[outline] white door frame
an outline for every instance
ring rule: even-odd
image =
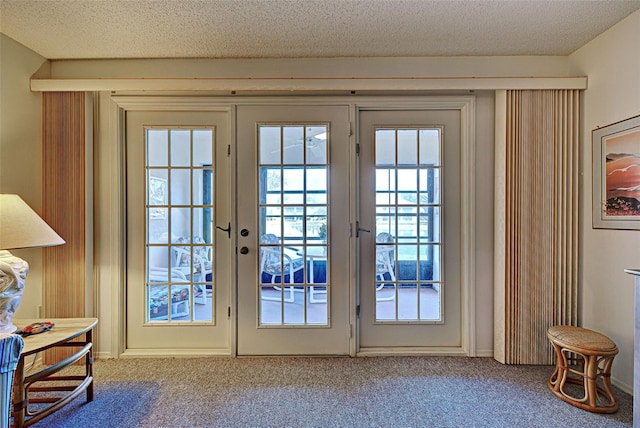
[[[102,116],[99,124],[108,126],[99,129],[100,135],[95,157],[101,161],[100,167],[111,172],[101,177],[103,181],[97,180],[99,188],[108,189],[108,192],[98,192],[97,203],[101,205],[95,212],[103,213],[106,220],[96,219],[96,230],[101,236],[100,240],[96,239],[96,251],[107,260],[110,272],[104,275],[98,271],[96,276],[98,313],[101,319],[101,323],[106,321],[110,326],[110,352],[98,353],[100,358],[121,358],[126,356],[126,319],[124,310],[126,299],[126,212],[125,151],[126,130],[125,115],[127,111],[188,111],[221,112],[227,113],[229,120],[229,136],[235,135],[235,111],[229,103],[214,102],[209,98],[206,103],[197,97],[100,96],[99,107],[107,110],[108,117]],[[215,351],[220,355],[233,355],[235,347],[235,323],[233,317],[229,323],[229,334],[230,342],[228,348]],[[218,219],[218,223],[223,224],[228,220],[234,223],[232,206],[229,211]],[[236,300],[235,293],[235,280],[231,279],[229,286],[230,304]],[[235,188],[235,171],[232,165],[227,192]],[[235,272],[235,254],[229,254],[232,272]],[[235,148],[229,140],[230,150]],[[236,248],[230,244],[230,252]],[[105,299],[100,298],[106,294]]]
[[[348,104],[352,122],[356,120],[361,109],[459,109],[461,115],[462,189],[461,213],[462,281],[462,347],[449,353],[476,356],[475,301],[475,127],[475,97],[457,95],[402,97],[397,96],[299,97],[208,97],[186,96],[112,95],[104,91],[95,97],[94,114],[98,119],[95,158],[101,162],[96,169],[96,217],[95,224],[97,265],[95,269],[96,305],[101,322],[109,336],[99,340],[109,350],[97,352],[97,358],[119,358],[125,349],[126,320],[124,316],[126,264],[126,240],[124,153],[125,112],[133,110],[224,111],[229,113],[231,139],[229,143],[231,156],[235,160],[235,105],[247,103],[256,104]],[[231,299],[230,348],[227,355],[236,356],[236,283],[233,279],[229,295]],[[352,236],[350,247],[350,294],[356,302],[356,243]],[[354,155],[351,160],[350,194],[356,195],[356,160]],[[355,198],[351,198],[350,223],[354,226],[356,219]],[[355,357],[357,346],[357,326],[350,347],[351,355]],[[229,187],[235,189],[236,166],[232,164]],[[357,325],[355,305],[350,310],[351,324]],[[355,132],[350,136],[351,152],[355,154]],[[232,271],[236,270],[235,257],[230,257]],[[232,212],[228,214],[234,228],[236,223]],[[390,349],[385,355],[398,353]]]
[[[127,140],[126,155],[128,175],[126,187],[128,204],[127,209],[127,260],[130,264],[127,269],[127,282],[132,287],[127,287],[127,347],[122,357],[167,356],[204,356],[229,354],[229,324],[231,320],[227,313],[231,300],[228,294],[231,288],[229,262],[233,254],[229,247],[234,241],[227,234],[215,228],[230,222],[228,202],[231,198],[228,181],[230,161],[228,155],[229,129],[229,114],[227,110],[211,111],[139,111],[128,110],[126,116]],[[151,224],[144,213],[140,200],[144,200],[145,183],[148,179],[143,172],[147,164],[146,157],[147,130],[148,126],[155,128],[209,129],[213,138],[212,169],[213,194],[216,198],[212,212],[215,225],[211,230],[214,277],[210,308],[214,311],[214,319],[202,322],[194,318],[186,324],[181,322],[154,322],[147,318],[150,317],[145,287],[164,287],[158,285],[139,287],[148,282],[143,268],[151,255],[151,248],[147,249],[149,254],[141,250],[148,242],[146,236],[150,230]],[[172,266],[166,259],[172,253],[168,246],[175,241],[167,239],[164,248],[164,261],[162,266]],[[175,234],[195,234],[191,226]],[[172,230],[177,224],[169,220],[166,231]],[[188,310],[189,316],[195,315],[196,310],[194,305]],[[171,173],[165,170],[167,179],[171,182]],[[185,287],[185,283],[173,285],[169,287]],[[192,204],[203,204],[188,198]],[[188,302],[197,303],[195,297]],[[192,163],[193,171],[199,171]],[[188,189],[196,185],[190,182]],[[193,281],[193,274],[187,278]]]

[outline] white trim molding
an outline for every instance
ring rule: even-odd
[[[96,183],[98,189],[96,215],[96,228],[102,233],[96,243],[102,256],[99,260],[104,268],[100,270],[100,316],[110,321],[101,332],[105,342],[110,343],[111,349],[101,349],[100,357],[122,358],[146,356],[158,356],[235,355],[235,322],[231,323],[231,349],[200,351],[194,354],[192,350],[175,351],[159,350],[127,350],[125,346],[126,324],[124,309],[126,274],[125,217],[124,146],[124,115],[127,110],[202,111],[235,111],[235,106],[243,104],[264,105],[284,104],[349,105],[353,115],[361,109],[455,109],[460,111],[461,118],[461,256],[462,260],[461,275],[461,346],[442,348],[404,348],[366,349],[355,352],[355,346],[350,347],[352,355],[455,355],[476,356],[476,319],[475,264],[476,204],[475,200],[476,98],[471,95],[401,97],[397,96],[289,97],[228,97],[153,95],[149,96],[115,95],[103,92],[99,95],[104,111],[100,115],[102,128],[95,155],[100,158]],[[351,296],[355,296],[356,288],[354,274],[352,270],[350,281],[352,289]],[[235,135],[232,130],[230,145],[235,149]],[[235,279],[230,288],[235,289]]]
[[[78,91],[154,91],[158,92],[177,91],[218,91],[222,92],[243,91],[281,91],[288,93],[299,91],[415,91],[438,90],[486,90],[509,89],[587,89],[587,77],[576,77],[441,77],[388,77],[384,78],[366,77],[340,78],[310,78],[302,77],[280,78],[249,77],[245,78],[93,78],[31,78],[31,90],[37,92]]]
[[[476,297],[475,288],[476,272],[475,268],[476,204],[475,180],[476,170],[475,166],[476,134],[476,98],[472,96],[431,96],[407,99],[396,97],[365,99],[356,100],[356,112],[367,110],[422,109],[427,110],[456,109],[460,111],[461,167],[461,243],[461,334],[462,340],[461,347],[433,348],[415,348],[410,353],[414,355],[419,353],[418,349],[424,350],[424,354],[476,356]],[[406,350],[398,349],[396,354],[390,349],[383,352],[372,348],[360,348],[356,355],[405,355]]]

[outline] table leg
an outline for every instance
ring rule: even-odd
[[[25,389],[24,384],[24,357],[20,357],[14,376],[12,406],[13,424],[14,428],[22,428],[24,424],[27,406]]]
[[[94,395],[93,369],[93,330],[91,329],[86,332],[86,342],[92,344],[86,356],[86,373],[87,377],[91,377],[91,381],[88,386],[86,392],[86,396],[87,402],[93,401]]]

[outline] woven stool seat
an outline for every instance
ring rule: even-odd
[[[613,360],[619,350],[613,341],[603,334],[584,328],[572,326],[553,326],[548,329],[547,335],[556,352],[556,362],[555,371],[547,382],[549,389],[557,396],[563,400],[579,408],[598,413],[612,413],[618,411],[618,405],[613,394],[610,377]],[[569,389],[568,384],[580,386]]]

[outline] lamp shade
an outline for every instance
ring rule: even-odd
[[[60,245],[66,242],[32,209],[17,195],[7,194],[0,194],[0,250],[5,250]]]

